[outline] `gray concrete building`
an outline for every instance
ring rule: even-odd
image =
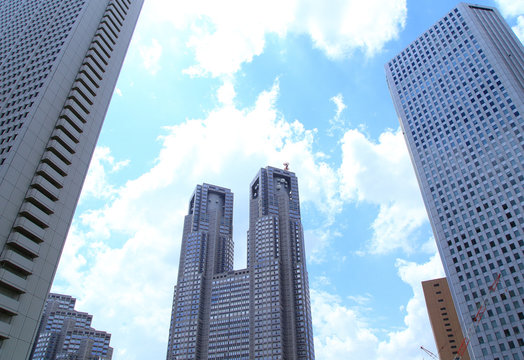
[[[385,66],[388,85],[396,108],[423,196],[465,339],[463,345],[469,343],[469,356],[474,359],[524,359],[523,249],[524,245],[524,123],[522,115],[524,108],[524,53],[523,46],[495,8],[461,3],[431,27]]]
[[[143,0],[0,0],[0,285],[0,359],[27,359],[34,339],[44,304],[50,288],[85,176]]]
[[[308,281],[305,259],[303,232],[300,215],[298,184],[295,174],[289,171],[268,167],[260,170],[250,186],[250,206],[248,238],[248,265],[246,269],[233,270],[232,212],[233,206],[233,195],[230,190],[209,184],[198,185],[190,201],[188,214],[185,218],[177,285],[175,287],[167,355],[167,360],[196,359],[314,359],[314,350]]]
[[[76,299],[68,295],[56,294],[50,293],[47,299],[30,360],[53,360],[57,359],[78,360],[108,360],[112,359],[113,349],[109,346],[111,335],[108,333],[91,328],[92,315],[84,312],[80,312],[75,310]]]

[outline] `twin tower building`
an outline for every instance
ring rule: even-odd
[[[29,359],[42,313],[95,146],[142,4],[144,0],[46,0],[0,0],[0,359],[5,360]],[[196,188],[185,222],[179,274],[175,293],[168,352],[168,359],[237,359],[258,358],[313,359],[313,339],[297,180],[292,172],[270,168],[261,170],[251,187],[248,268],[233,272],[232,212],[234,195],[227,189],[205,184]]]
[[[474,359],[521,359],[524,353],[523,268],[524,140],[524,47],[494,8],[460,3],[386,65],[386,76],[423,195],[462,328],[467,330],[464,342]],[[11,360],[28,358],[90,161],[143,0],[0,0],[0,359]],[[175,287],[167,359],[314,359],[314,352],[309,295],[296,175],[288,171],[270,167],[260,170],[250,187],[247,269],[233,270],[232,214],[234,197],[228,189],[206,184],[197,187],[191,199],[184,226],[178,281]],[[450,346],[457,348],[457,340],[449,339]]]
[[[29,358],[42,313],[93,152],[143,0],[46,0],[0,0],[0,359],[16,360]],[[179,274],[175,293],[168,352],[168,359],[237,359],[258,358],[313,359],[313,340],[297,181],[293,173],[268,167],[260,172],[251,187],[248,269],[233,271],[232,209],[234,195],[227,189],[205,184],[196,188],[185,222]]]
[[[207,184],[198,185],[190,200],[188,212],[185,218],[177,286],[175,287],[167,356],[167,360],[200,359],[314,359],[314,352],[307,270],[305,260],[303,230],[301,224],[297,178],[292,172],[271,167],[260,169],[250,187],[247,269],[233,270],[233,246],[232,233],[233,195],[229,189]]]

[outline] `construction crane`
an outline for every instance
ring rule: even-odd
[[[461,360],[466,351],[470,341],[470,337],[475,333],[476,329],[483,317],[483,316],[487,309],[487,306],[491,298],[491,294],[496,290],[501,278],[501,273],[498,274],[493,282],[488,288],[489,292],[484,296],[475,316],[473,317],[473,321],[466,331],[465,336],[453,360]],[[422,346],[420,348],[430,356],[433,360],[439,360],[439,357],[427,349]]]
[[[465,336],[457,352],[457,354],[454,360],[460,360],[464,354],[467,349],[468,345],[470,341],[470,334],[473,335],[476,327],[482,319],[483,316],[487,308],[486,305],[491,298],[490,294],[496,290],[501,278],[501,273],[499,273],[489,288],[489,292],[485,295],[480,306],[477,311],[472,323],[465,333]]]
[[[429,350],[425,348],[422,346],[420,346],[420,350],[421,349],[428,354],[431,358],[435,360],[439,360],[439,357]]]

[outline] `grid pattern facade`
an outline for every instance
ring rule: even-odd
[[[524,52],[521,44],[496,9],[465,4],[461,3],[386,65],[387,80],[419,182],[462,328],[469,343],[469,355],[475,359],[520,359],[524,357],[523,326],[524,315],[523,298],[524,292],[522,251],[524,244],[523,230],[524,146],[522,112],[524,108]],[[490,287],[496,283],[497,288],[491,292]]]
[[[314,352],[308,282],[304,251],[304,242],[300,214],[298,183],[296,176],[289,171],[268,167],[261,170],[251,184],[250,199],[250,227],[248,233],[248,267],[251,274],[251,288],[253,299],[251,306],[250,331],[250,340],[251,352],[254,359],[314,359]]]
[[[91,328],[92,315],[74,310],[74,305],[77,300],[67,295],[55,294],[49,294],[41,321],[37,338],[33,347],[32,355],[30,357],[31,360],[48,360],[63,359],[86,360],[111,360],[113,349],[109,346],[111,335],[103,331],[99,331]]]
[[[25,359],[29,354],[40,317],[56,268],[93,151],[143,0],[104,0],[98,1],[76,0],[0,0],[0,142],[0,264],[0,358],[5,359]]]
[[[233,247],[232,230],[233,196],[231,190],[208,184],[198,185],[191,198],[188,215],[185,217],[178,277],[174,299],[167,357],[169,359],[207,359],[209,342],[213,276],[220,273],[226,273],[233,270]]]
[[[423,290],[429,317],[435,340],[438,352],[439,358],[444,359],[455,359],[458,355],[463,336],[458,318],[447,282],[446,278],[440,278],[422,282],[422,286]],[[465,351],[461,358],[463,360],[470,360],[469,354]]]
[[[209,360],[220,360],[249,359],[249,273],[246,269],[228,273],[215,275],[212,282],[210,322],[209,350],[208,357]]]
[[[297,180],[294,174],[288,171],[267,167],[259,172],[250,187],[250,226],[248,232],[248,269],[232,271],[233,245],[231,234],[233,196],[229,190],[208,185],[198,186],[190,202],[189,213],[185,219],[178,279],[175,291],[168,347],[167,359],[314,359],[313,341],[307,272],[304,256],[304,243],[301,223]]]

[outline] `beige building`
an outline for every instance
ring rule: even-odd
[[[454,360],[464,338],[446,278],[440,278],[422,282],[423,289],[427,308],[440,360]],[[467,349],[460,360],[470,360]]]

